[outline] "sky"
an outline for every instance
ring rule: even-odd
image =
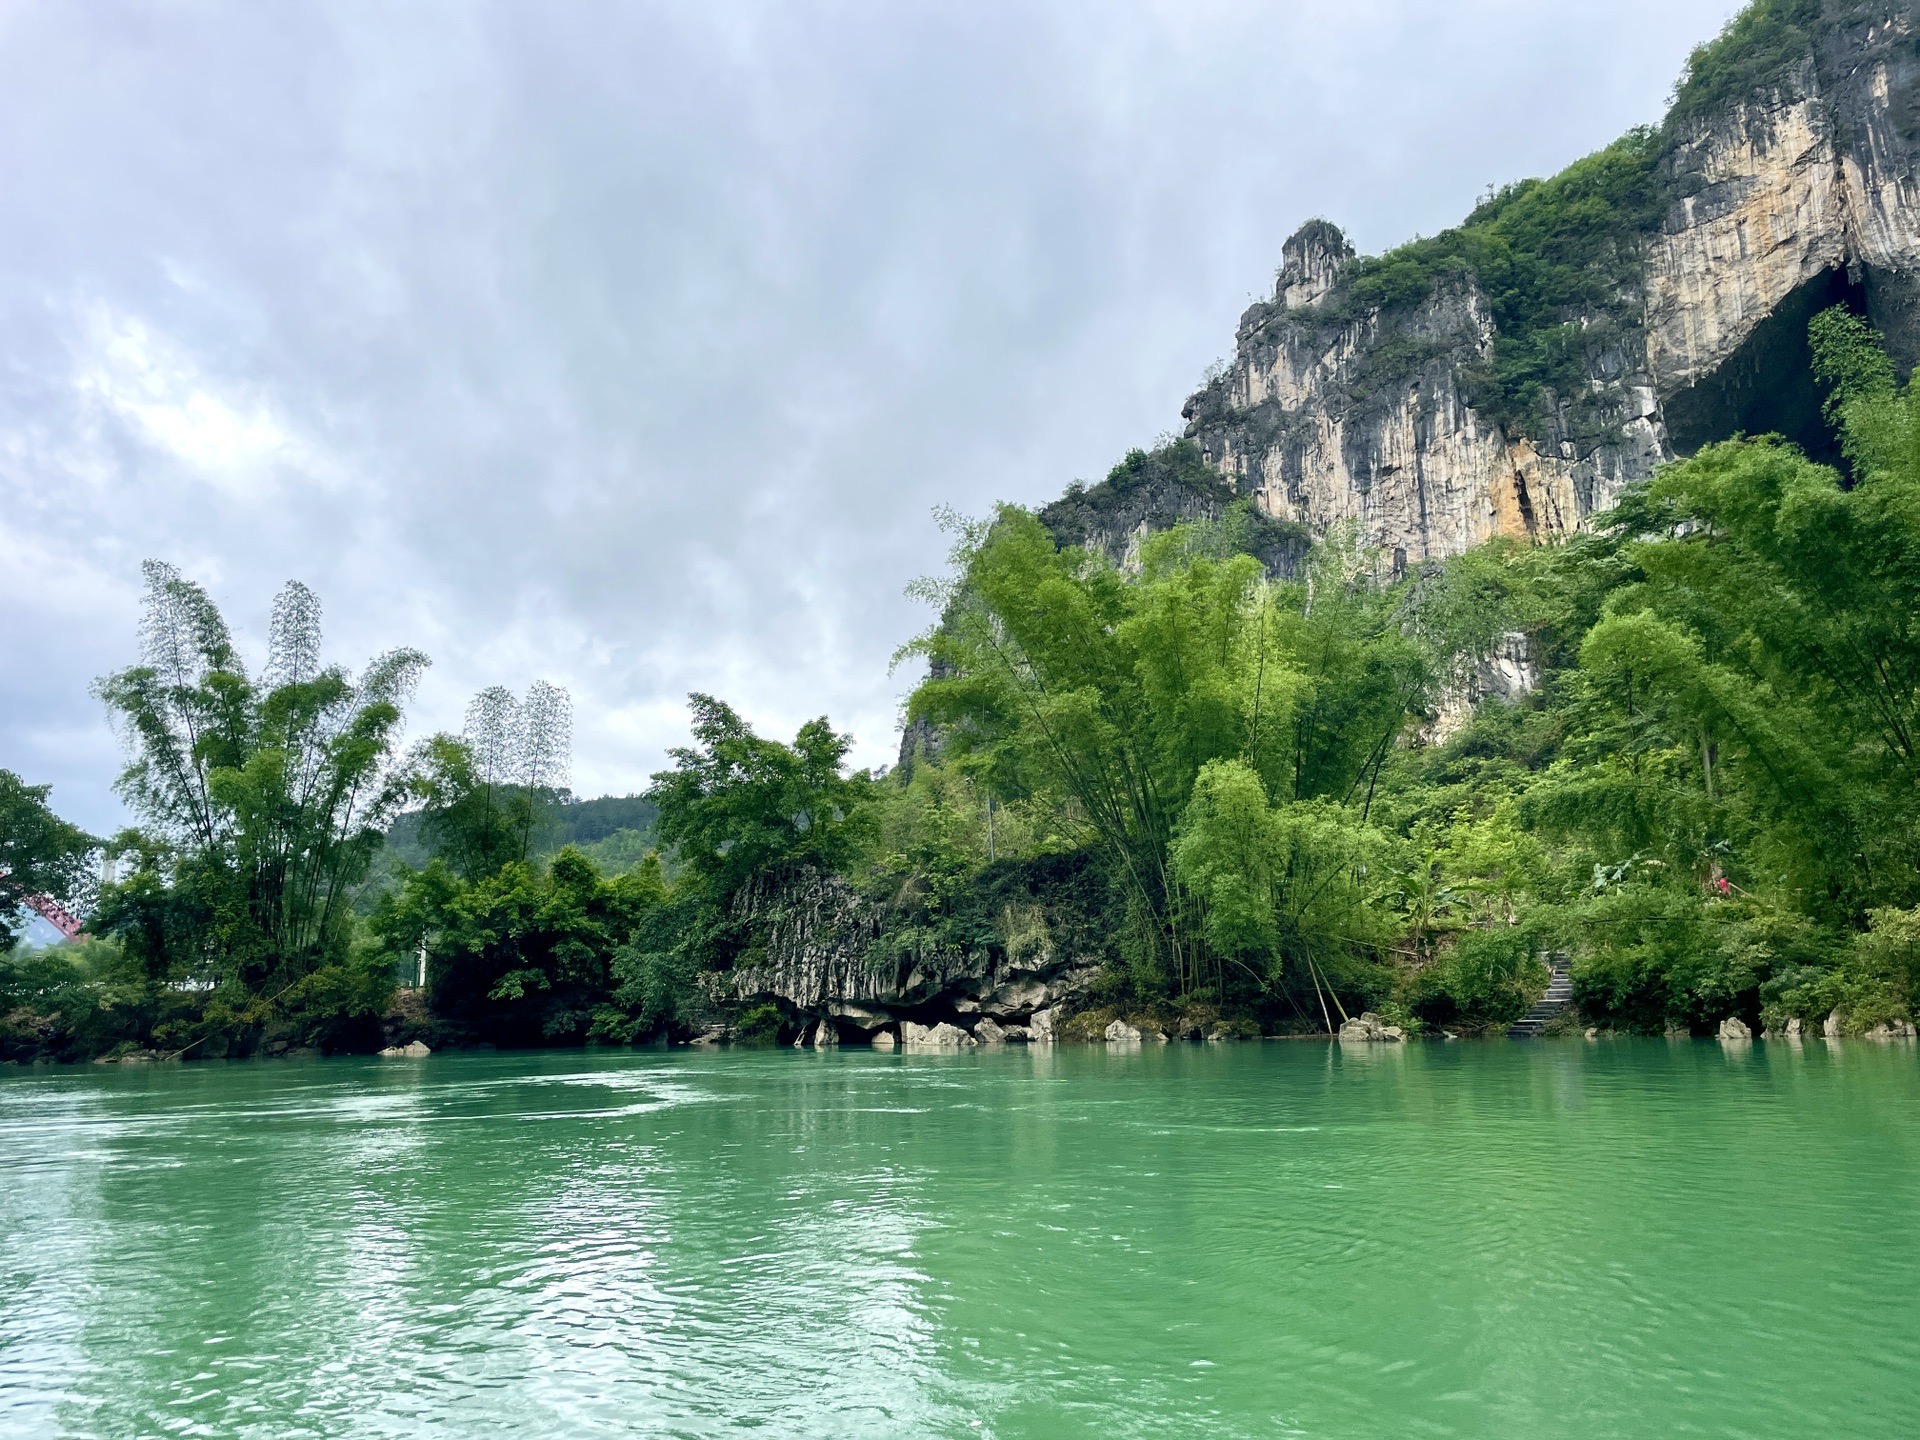
[[[945,561],[935,506],[1039,505],[1172,430],[1207,364],[1229,353],[1238,314],[1270,289],[1283,240],[1307,217],[1332,218],[1367,253],[1457,222],[1490,185],[1554,170],[1659,114],[1688,51],[1724,24],[1733,0],[1074,0],[786,0],[516,0],[512,3],[0,0],[0,766],[54,787],[55,809],[98,832],[127,822],[110,789],[123,753],[89,685],[135,660],[141,560],[161,557],[206,586],[257,660],[274,592],[298,578],[323,598],[328,657],[354,667],[399,644],[431,655],[409,730],[456,729],[475,690],[549,680],[574,696],[576,793],[633,793],[686,737],[686,693],[712,692],[781,738],[820,713],[854,736],[857,764],[888,763],[914,670],[891,656],[932,618],[902,591]]]

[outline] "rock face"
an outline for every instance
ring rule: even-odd
[[[1345,1021],[1338,1032],[1338,1038],[1343,1042],[1359,1042],[1364,1043],[1405,1041],[1405,1032],[1401,1027],[1386,1024],[1373,1012],[1365,1012]]]
[[[1267,515],[1321,533],[1345,523],[1391,567],[1457,552],[1493,536],[1541,537],[1572,530],[1664,460],[1735,432],[1781,429],[1813,451],[1832,453],[1806,366],[1805,321],[1830,303],[1850,303],[1886,332],[1901,370],[1920,359],[1920,56],[1908,7],[1874,1],[1826,5],[1826,19],[1804,35],[1804,56],[1776,67],[1760,85],[1673,116],[1653,142],[1653,179],[1664,202],[1629,239],[1628,273],[1638,278],[1554,315],[1579,348],[1580,381],[1503,417],[1477,395],[1502,335],[1489,294],[1471,264],[1444,267],[1413,295],[1354,288],[1365,266],[1335,226],[1313,220],[1286,242],[1273,296],[1241,317],[1232,364],[1186,403],[1187,432],[1208,462]]]
[[[901,1043],[904,1048],[957,1049],[972,1046],[978,1043],[971,1034],[945,1021],[928,1028],[913,1022],[902,1022],[900,1029]]]
[[[1000,951],[942,951],[876,966],[868,958],[883,918],[841,877],[812,875],[775,892],[747,892],[735,913],[763,938],[755,964],[739,965],[719,978],[723,991],[717,998],[743,1002],[774,1001],[802,1016],[798,1042],[822,1045],[891,1033],[897,1024],[902,1045],[918,1044],[912,1033],[944,1028],[974,1041],[960,1025],[1031,1025],[1035,1039],[1052,1039],[1050,1022],[1038,1017],[1083,988],[1098,971],[1097,961],[1060,955],[1045,940]]]
[[[1903,1017],[1877,1023],[1865,1032],[1865,1038],[1884,1041],[1900,1039],[1916,1039],[1916,1026],[1912,1020]]]

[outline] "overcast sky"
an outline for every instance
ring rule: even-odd
[[[820,712],[855,735],[860,764],[890,760],[909,672],[887,673],[891,651],[928,621],[901,589],[943,559],[931,507],[1043,502],[1179,424],[1179,407],[1304,218],[1326,215],[1370,252],[1457,221],[1490,183],[1551,171],[1658,114],[1688,49],[1724,22],[1733,0],[1351,0],[733,4],[725,0],[298,3],[0,3],[0,765],[54,786],[57,809],[96,829],[123,823],[109,787],[122,757],[88,684],[133,659],[140,560],[161,556],[206,584],[256,651],[274,590],[298,577],[324,599],[330,656],[357,667],[376,650],[411,643],[434,657],[411,728],[455,728],[473,690],[551,678],[575,695],[577,792],[639,790],[684,730],[685,692],[713,691],[780,736]]]

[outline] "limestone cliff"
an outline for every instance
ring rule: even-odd
[[[970,1030],[981,1018],[1025,1028],[1087,987],[1099,969],[1099,957],[1077,954],[1057,920],[1031,899],[1009,905],[997,919],[1003,944],[962,950],[932,946],[907,954],[875,953],[889,919],[884,908],[858,894],[843,877],[809,872],[774,887],[748,886],[736,897],[734,920],[757,937],[756,947],[730,970],[715,976],[715,1001],[773,1001],[805,1019],[804,1032],[827,1044],[897,1033],[903,1024],[958,1021]]]
[[[1907,365],[1920,357],[1920,211],[1920,53],[1911,6],[1783,0],[1755,5],[1715,44],[1700,51],[1663,128],[1639,134],[1547,183],[1514,187],[1486,203],[1458,231],[1363,261],[1332,224],[1313,220],[1286,242],[1273,296],[1241,317],[1232,365],[1186,403],[1187,432],[1207,462],[1266,515],[1320,532],[1346,522],[1391,565],[1457,552],[1494,535],[1539,536],[1571,530],[1664,460],[1740,430],[1778,429],[1823,455],[1830,450],[1806,364],[1805,321],[1821,307],[1846,302],[1869,316]],[[1616,208],[1594,221],[1594,195]]]

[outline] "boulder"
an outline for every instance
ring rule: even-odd
[[[996,987],[979,1001],[978,1009],[985,1014],[1000,1020],[1022,1014],[1026,1014],[1046,1005],[1050,997],[1049,986],[1037,979],[1022,977],[1007,980]]]
[[[1364,1012],[1360,1015],[1348,1019],[1342,1024],[1337,1037],[1344,1042],[1399,1042],[1404,1040],[1405,1034],[1401,1027],[1385,1024],[1374,1012]]]
[[[1055,1039],[1055,1022],[1057,1012],[1051,1008],[1034,1012],[1029,1018],[1027,1029],[1029,1040],[1033,1043],[1052,1043]]]
[[[1004,1044],[1007,1038],[1006,1030],[990,1017],[985,1017],[975,1026],[971,1036],[978,1044]]]
[[[1583,1037],[1589,1041],[1593,1041],[1598,1039],[1599,1032],[1597,1027],[1589,1026],[1583,1032]]]
[[[430,1047],[416,1039],[404,1046],[394,1046],[383,1049],[379,1052],[380,1058],[424,1058],[432,1053]]]
[[[1823,1023],[1822,1032],[1825,1039],[1835,1040],[1841,1037],[1841,1022],[1838,1010],[1828,1014]]]
[[[1008,1042],[1025,1042],[1030,1039],[1028,1027],[1016,1024],[1001,1027],[1003,1039]]]
[[[839,1041],[838,1032],[830,1020],[823,1018],[818,1023],[813,1033],[812,1044],[817,1049],[838,1047]]]
[[[1729,1017],[1721,1022],[1717,1036],[1724,1041],[1748,1041],[1752,1039],[1752,1032],[1745,1022],[1736,1017]]]
[[[717,1024],[712,1026],[694,1038],[688,1043],[699,1046],[712,1046],[717,1045],[729,1038],[728,1028],[724,1025]]]
[[[1116,1018],[1105,1029],[1105,1039],[1110,1043],[1138,1043],[1142,1038],[1140,1030],[1122,1019]]]
[[[1915,1025],[1910,1019],[1898,1018],[1880,1022],[1869,1029],[1865,1034],[1865,1038],[1882,1041],[1915,1038]]]
[[[1242,1038],[1239,1032],[1224,1026],[1216,1026],[1205,1033],[1204,1040],[1209,1043],[1224,1043],[1236,1041]]]
[[[874,1049],[891,1051],[896,1047],[895,1035],[889,1030],[883,1029],[874,1033],[871,1038],[871,1043]]]
[[[971,1046],[977,1043],[967,1032],[947,1022],[940,1022],[931,1028],[903,1021],[901,1025],[901,1043],[905,1048],[955,1049]]]
[[[1803,1036],[1803,1023],[1800,1017],[1790,1017],[1786,1020],[1778,1033],[1772,1032],[1764,1032],[1772,1038],[1780,1038],[1792,1041],[1800,1041]]]

